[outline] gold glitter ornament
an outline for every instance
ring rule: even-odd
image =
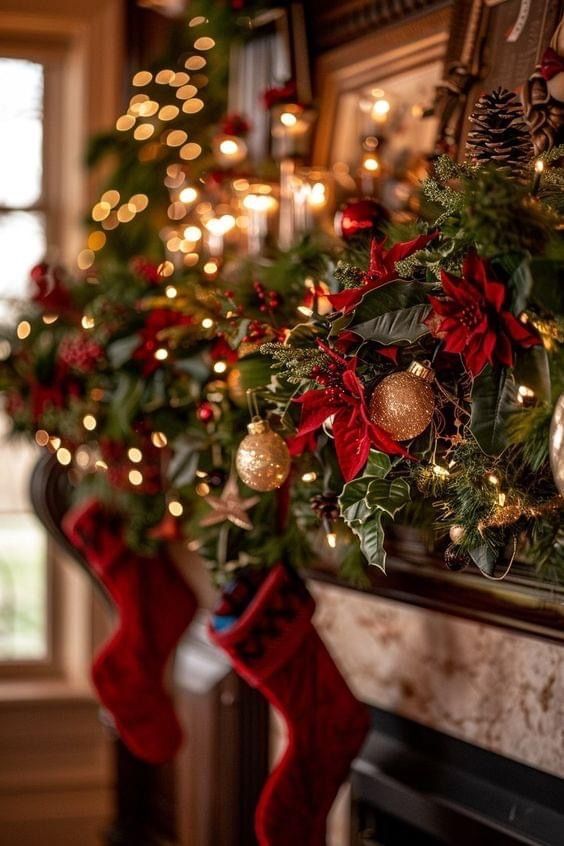
[[[239,445],[236,456],[236,468],[241,479],[249,488],[262,492],[271,491],[280,487],[289,475],[291,461],[288,448],[284,440],[276,433],[272,431],[267,421],[256,416],[248,426],[248,434]]]
[[[456,545],[461,544],[465,536],[465,530],[463,526],[458,525],[452,525],[449,530],[449,536],[452,543]]]
[[[238,366],[234,365],[230,370],[227,376],[227,389],[229,397],[234,404],[242,408],[246,406],[247,402],[247,398],[246,391],[242,384],[241,372]]]
[[[372,394],[369,406],[369,415],[371,422],[388,432],[394,440],[401,441],[409,440],[418,436],[427,428],[431,421],[435,410],[435,395],[431,384],[434,379],[434,371],[419,362],[412,362],[407,371],[397,372],[386,377],[377,385]]]

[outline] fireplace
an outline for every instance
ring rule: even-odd
[[[373,728],[360,754],[353,764],[351,779],[352,796],[351,843],[355,846],[474,846],[508,846],[512,844],[552,844],[559,846],[564,842],[564,784],[561,779],[465,742],[378,708],[372,708]]]

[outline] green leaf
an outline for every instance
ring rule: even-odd
[[[469,551],[469,555],[481,571],[487,575],[492,576],[494,573],[498,555],[488,546],[486,544]]]
[[[364,339],[386,344],[412,343],[430,331],[423,323],[430,310],[430,306],[426,303],[406,308],[401,308],[387,313],[368,321],[352,326],[353,331]]]
[[[377,567],[385,572],[386,553],[384,547],[384,530],[381,523],[381,512],[376,512],[359,530],[355,532],[359,537],[361,550],[369,565]]]
[[[352,529],[360,527],[363,523],[371,514],[371,510],[367,505],[365,499],[367,491],[368,481],[367,477],[363,476],[345,484],[339,499],[341,514],[346,524]]]
[[[372,477],[383,478],[391,471],[391,459],[387,454],[376,450],[371,450],[369,456],[367,464],[364,472],[364,476]]]
[[[176,440],[174,444],[174,450],[167,469],[167,475],[172,484],[176,487],[180,488],[190,483],[194,480],[200,454],[200,445],[191,440]]]
[[[389,313],[419,305],[428,305],[427,296],[432,286],[417,282],[409,282],[402,280],[396,280],[366,294],[364,298],[355,311],[352,326],[357,326]]]
[[[528,302],[533,285],[533,278],[531,273],[530,260],[527,259],[521,262],[509,279],[508,284],[508,288],[510,293],[511,309],[517,316],[524,310]]]
[[[534,391],[536,400],[547,403],[551,401],[551,383],[548,356],[546,350],[543,346],[539,345],[526,350],[520,350],[517,355],[514,372],[517,385],[523,385]]]
[[[121,367],[130,360],[131,356],[134,351],[140,344],[140,335],[133,335],[121,338],[109,344],[106,351],[108,359],[113,367],[117,369]]]
[[[254,353],[238,361],[236,365],[240,372],[241,386],[243,390],[250,388],[257,388],[269,385],[272,379],[271,363],[269,358],[259,353]]]
[[[199,354],[184,358],[175,360],[175,368],[187,373],[199,382],[203,384],[209,376],[209,365],[205,363]]]
[[[508,446],[507,429],[507,423],[510,416],[515,410],[520,408],[514,376],[512,371],[503,367],[492,368],[488,366],[474,381],[471,399],[472,410],[470,425],[471,432],[482,450],[486,453],[491,455],[501,453]]]
[[[410,487],[407,480],[399,478],[389,482],[385,480],[375,479],[369,484],[365,499],[367,506],[371,509],[377,509],[383,511],[393,518],[396,514],[410,499]]]
[[[108,430],[114,435],[129,435],[132,421],[139,409],[144,389],[143,381],[123,371],[117,374],[117,387],[112,397],[108,411]]]

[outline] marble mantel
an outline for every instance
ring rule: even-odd
[[[317,599],[316,623],[321,634],[358,697],[366,701],[482,747],[564,778],[564,647],[549,642],[510,633],[504,630],[409,606],[326,584],[313,582],[310,586]]]

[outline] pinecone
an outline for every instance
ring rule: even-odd
[[[477,165],[495,164],[500,167],[507,168],[516,177],[522,177],[533,152],[532,143],[528,127],[524,119],[523,110],[518,98],[511,92],[501,87],[490,93],[483,95],[477,102],[469,119],[474,128],[469,131],[466,146],[467,158]]]

